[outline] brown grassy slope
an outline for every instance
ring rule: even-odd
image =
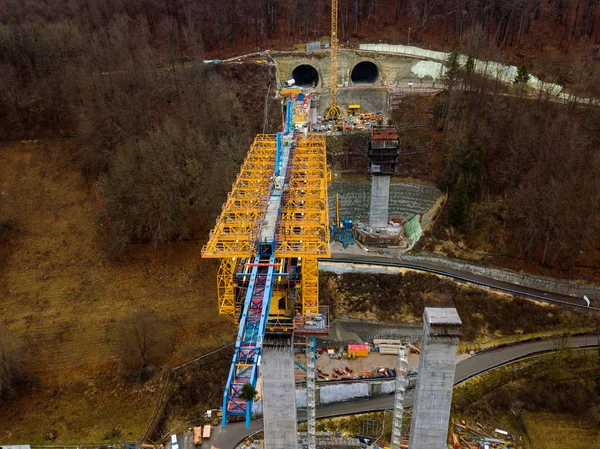
[[[541,413],[526,413],[523,417],[523,422],[533,446],[537,449],[563,449],[567,444],[570,449],[588,449],[592,447],[600,447],[600,431],[598,427],[583,418],[564,414]]]
[[[597,375],[600,368],[600,358],[596,348],[583,351],[562,351],[497,369],[469,381],[454,389],[452,408],[453,421],[465,420],[470,424],[480,422],[487,426],[488,432],[497,427],[505,429],[514,435],[523,435],[525,428],[532,441],[532,447],[548,449],[560,447],[586,448],[597,447],[600,440]],[[522,447],[529,447],[524,436]]]
[[[26,428],[26,421],[50,402],[55,414],[46,415],[44,424],[50,426],[53,419],[68,426],[69,441],[90,441],[106,432],[105,427],[90,434],[83,430],[88,424],[69,418],[70,407],[77,404],[78,415],[90,415],[106,421],[120,413],[124,418],[135,413],[127,412],[127,397],[131,405],[136,403],[131,396],[137,390],[145,400],[146,412],[153,407],[154,391],[143,392],[140,386],[124,386],[115,380],[118,367],[115,351],[117,343],[115,328],[120,318],[135,310],[153,310],[165,325],[175,328],[175,350],[167,364],[175,365],[207,350],[233,341],[234,326],[217,315],[214,262],[200,260],[201,242],[176,243],[155,248],[148,245],[131,245],[118,262],[111,262],[102,249],[97,230],[102,224],[102,207],[88,187],[79,169],[76,149],[71,141],[54,141],[49,143],[3,144],[0,148],[0,187],[2,195],[1,218],[13,217],[20,231],[9,234],[9,241],[0,248],[5,259],[0,268],[0,326],[17,335],[24,344],[23,357],[26,377],[40,382],[34,389],[43,395],[36,397],[31,390],[21,402],[12,401],[9,406],[14,413],[0,413],[0,434],[17,436],[19,431],[38,433]],[[99,402],[81,400],[82,389],[90,382],[95,383]],[[142,428],[149,418],[147,412],[133,427]],[[67,441],[60,434],[57,441]],[[124,401],[121,413],[119,402]]]

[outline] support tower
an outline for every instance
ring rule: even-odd
[[[416,389],[416,395],[413,410],[409,443],[409,449],[438,449],[446,447],[448,429],[456,362],[456,356],[459,339],[462,333],[462,324],[459,316],[455,308],[434,308],[426,307],[423,315],[424,331]]]
[[[372,178],[370,212],[370,226],[374,228],[382,228],[388,226],[389,210],[389,195],[391,175],[395,173],[398,160],[399,148],[399,136],[396,128],[392,126],[378,126],[372,128],[368,144],[368,153],[369,165]]]

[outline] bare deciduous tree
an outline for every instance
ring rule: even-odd
[[[150,367],[161,363],[173,352],[173,332],[168,323],[162,322],[153,312],[134,312],[124,317],[118,325],[118,341],[117,352],[121,363],[121,367],[125,374],[138,376],[141,381],[148,380]]]

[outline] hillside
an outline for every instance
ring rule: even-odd
[[[124,430],[123,438],[138,439],[150,419],[161,382],[160,371],[147,385],[122,379],[117,325],[124,316],[137,311],[154,311],[159,318],[159,325],[174,329],[173,353],[164,360],[164,365],[173,366],[233,340],[235,328],[229,321],[218,317],[216,304],[215,263],[199,259],[202,241],[176,242],[156,247],[146,244],[130,245],[116,261],[108,256],[96,229],[104,225],[103,206],[90,190],[80,170],[78,153],[73,141],[55,140],[44,142],[2,144],[0,151],[0,176],[3,202],[2,217],[11,216],[17,225],[2,248],[5,256],[0,278],[1,315],[0,326],[19,337],[23,344],[23,359],[26,384],[16,400],[3,405],[14,412],[0,414],[0,435],[12,435],[11,441],[47,442],[49,432],[56,429],[55,443],[72,443],[102,440],[114,425]]]

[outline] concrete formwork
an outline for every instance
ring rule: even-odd
[[[288,449],[297,447],[297,429],[296,398],[293,351],[290,339],[275,345],[264,345],[262,359],[262,390],[264,433],[264,449]]]
[[[456,354],[462,327],[461,321],[455,308],[434,308],[426,307],[424,314],[423,342],[421,351],[409,443],[409,449],[441,449],[446,447],[447,436],[456,363]]]
[[[371,227],[379,228],[386,227],[388,223],[389,200],[390,190],[390,175],[373,175],[371,183],[371,195],[369,219],[369,223]]]

